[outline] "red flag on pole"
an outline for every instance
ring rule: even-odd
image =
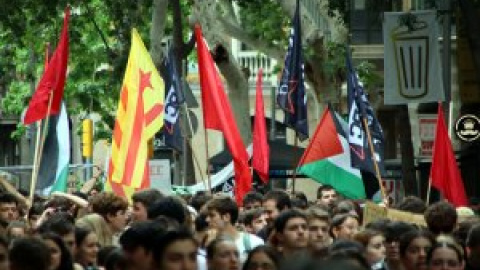
[[[51,105],[50,114],[58,114],[60,111],[66,76],[67,65],[69,52],[69,46],[68,23],[70,15],[70,10],[68,6],[65,10],[64,21],[62,32],[58,45],[31,99],[24,118],[23,122],[27,125],[44,118],[47,117],[50,92],[53,92],[53,96]]]
[[[241,205],[244,195],[251,190],[252,180],[248,164],[248,155],[234,119],[231,107],[226,95],[221,81],[210,53],[208,50],[203,38],[200,26],[196,24],[195,29],[196,39],[201,90],[204,124],[206,129],[214,129],[222,132],[234,161],[235,179],[235,194],[237,203]]]
[[[267,140],[267,134],[265,118],[264,107],[263,95],[262,90],[262,69],[260,69],[257,76],[256,93],[256,101],[255,114],[253,136],[253,147],[252,166],[256,171],[259,176],[264,183],[268,183],[269,177],[269,157],[270,159],[269,146]]]
[[[448,201],[457,207],[460,206],[464,206],[468,204],[468,202],[463,183],[450,140],[445,123],[442,106],[439,102],[438,110],[438,114],[432,161],[430,176],[432,186],[438,189]]]

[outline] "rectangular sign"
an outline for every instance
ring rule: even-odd
[[[419,129],[420,147],[418,156],[424,158],[431,158],[433,151],[433,145],[435,136],[437,117],[436,115],[428,114],[418,115],[419,123]]]
[[[149,160],[151,188],[157,189],[161,191],[162,193],[167,194],[172,194],[171,171],[170,164],[170,160],[166,159]]]

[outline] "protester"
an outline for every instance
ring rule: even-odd
[[[245,228],[247,232],[252,234],[256,234],[262,229],[266,226],[267,226],[266,215],[263,209],[259,208],[258,209],[254,209],[244,212],[244,215],[243,220]]]
[[[72,256],[62,240],[62,238],[55,234],[51,233],[48,233],[41,236],[45,243],[48,247],[50,254],[50,265],[49,270],[73,270],[74,266]]]
[[[308,200],[305,194],[305,193],[296,191],[298,192],[296,192],[293,193],[291,198],[292,208],[296,208],[301,210],[305,210],[307,209],[309,205]]]
[[[325,205],[331,208],[335,203],[337,199],[337,193],[335,189],[330,185],[326,184],[319,187],[317,191],[317,204],[320,204]]]
[[[148,208],[152,206],[155,202],[163,198],[165,196],[161,192],[155,189],[150,188],[135,192],[132,196],[133,207],[132,216],[133,221],[146,221],[148,218]]]
[[[9,258],[10,270],[49,270],[50,264],[50,253],[49,249],[47,245],[43,240],[35,238],[28,237],[24,238],[18,239],[12,243],[12,245],[9,250]]]
[[[105,270],[127,270],[131,269],[133,270],[136,268],[131,268],[129,264],[129,262],[127,258],[120,248],[116,248],[110,252],[106,258],[105,263]]]
[[[400,256],[405,270],[425,270],[428,268],[427,261],[427,255],[429,251],[435,244],[435,239],[433,235],[429,231],[423,230],[412,230],[402,235],[400,239]]]
[[[386,256],[385,237],[381,232],[372,230],[366,229],[354,235],[353,239],[361,244],[365,247],[365,256],[369,265],[371,269],[385,269],[384,261]]]
[[[11,221],[7,228],[7,237],[10,242],[16,239],[26,237],[28,234],[28,227],[26,223],[22,221]]]
[[[5,192],[0,192],[0,219],[9,222],[19,219],[19,215],[18,202],[15,196],[9,193]]]
[[[309,233],[306,215],[298,210],[291,209],[282,212],[276,219],[274,225],[275,233],[275,239],[279,242],[277,247],[281,252],[284,258],[294,256],[300,254],[305,254],[307,250],[309,242]]]
[[[273,227],[274,221],[279,214],[283,211],[287,210],[291,208],[291,202],[289,194],[282,190],[276,189],[270,191],[263,197],[263,201],[262,206],[265,211],[267,224],[263,229],[259,231],[257,235],[264,240],[268,240],[271,234]]]
[[[263,195],[255,191],[251,191],[246,194],[245,195],[243,199],[243,206],[244,210],[248,211],[249,210],[256,209],[262,207],[263,197]]]
[[[429,267],[429,270],[445,270],[443,269],[452,270],[460,270],[464,269],[465,264],[463,250],[457,243],[448,241],[438,241],[429,251],[427,257],[427,263]]]
[[[392,208],[402,211],[404,211],[417,214],[421,214],[423,215],[427,208],[425,202],[419,198],[415,196],[408,196],[404,198]]]
[[[248,257],[243,266],[242,270],[255,270],[259,269],[270,270],[275,270],[279,269],[280,265],[281,258],[279,253],[275,249],[271,247],[266,245],[262,245],[255,248],[250,252]]]
[[[85,270],[89,267],[97,267],[97,260],[99,248],[99,243],[97,235],[94,231],[87,228],[77,227],[75,230],[75,234],[76,242],[77,246],[75,256],[75,262],[82,266]]]
[[[219,236],[209,244],[207,248],[207,258],[208,270],[240,270],[240,263],[239,252],[235,243],[235,241],[227,236]]]
[[[424,214],[424,215],[429,231],[435,235],[444,234],[451,234],[455,228],[457,224],[457,213],[455,207],[451,204],[445,201],[441,201],[435,203],[428,206]]]
[[[68,249],[72,257],[75,255],[76,244],[75,233],[75,226],[71,220],[69,215],[64,213],[57,213],[43,223],[38,228],[37,232],[41,234],[54,233],[61,237],[65,245]]]
[[[330,233],[331,237],[336,240],[339,239],[352,239],[354,235],[358,232],[360,224],[358,216],[350,214],[338,214],[333,217],[331,222]]]
[[[480,268],[480,223],[471,228],[468,234],[467,238],[466,245],[468,252],[466,263],[465,270],[479,270]]]
[[[159,238],[155,240],[154,253],[154,258],[155,262],[158,266],[155,270],[198,270],[197,255],[198,246],[191,232],[183,228],[178,228],[167,232]]]
[[[309,234],[309,245],[311,250],[315,252],[321,252],[321,250],[327,248],[331,244],[332,240],[329,234],[330,222],[329,213],[316,205],[310,207],[306,212],[308,222]]]
[[[402,236],[408,232],[416,230],[414,226],[406,223],[396,221],[398,222],[391,222],[387,223],[385,230],[386,250],[386,261],[387,269],[392,270],[403,270],[403,265],[400,254],[400,240]]]

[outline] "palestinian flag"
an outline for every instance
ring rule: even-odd
[[[328,184],[334,187],[337,192],[348,198],[355,199],[362,199],[366,197],[360,170],[351,167],[350,151],[348,141],[346,136],[348,124],[328,106],[325,110],[314,134],[299,164],[298,172],[308,176],[319,183]]]
[[[50,116],[47,132],[43,149],[42,159],[40,165],[37,184],[36,185],[36,191],[44,195],[48,195],[54,191],[59,191],[66,192],[67,189],[68,171],[70,160],[70,131],[68,118],[64,102],[61,105],[60,114]]]

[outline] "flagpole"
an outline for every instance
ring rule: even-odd
[[[295,163],[294,168],[292,169],[294,169],[292,177],[292,193],[295,193],[296,187],[296,179],[297,169],[296,169],[298,164]],[[298,136],[296,131],[295,130],[294,143],[294,151],[298,151]]]
[[[367,120],[364,116],[363,118],[363,122],[365,129],[366,135],[367,133],[368,142],[371,154],[371,158],[373,162],[376,174],[376,178],[377,178],[382,196],[382,199],[388,208],[388,203],[387,198],[384,187],[383,187],[381,175],[375,156],[375,154],[371,137],[370,130],[368,126]]]
[[[430,201],[430,196],[432,185],[432,179],[430,176],[429,179],[427,193],[426,202],[426,206],[428,206]]]
[[[204,126],[205,138],[206,156],[207,168],[206,166],[207,176],[208,189],[210,194],[213,194],[212,190],[211,181],[211,177],[209,168],[210,166],[209,156],[208,143],[208,135],[207,130]]]
[[[42,157],[43,149],[48,129],[47,131],[49,121],[49,117],[51,112],[51,108],[53,99],[53,90],[49,94],[49,100],[47,110],[46,118],[44,127],[43,132],[41,132],[42,120],[40,122],[37,127],[37,132],[36,145],[34,157],[34,162],[31,183],[29,197],[31,205],[33,205],[34,195],[37,180]]]

